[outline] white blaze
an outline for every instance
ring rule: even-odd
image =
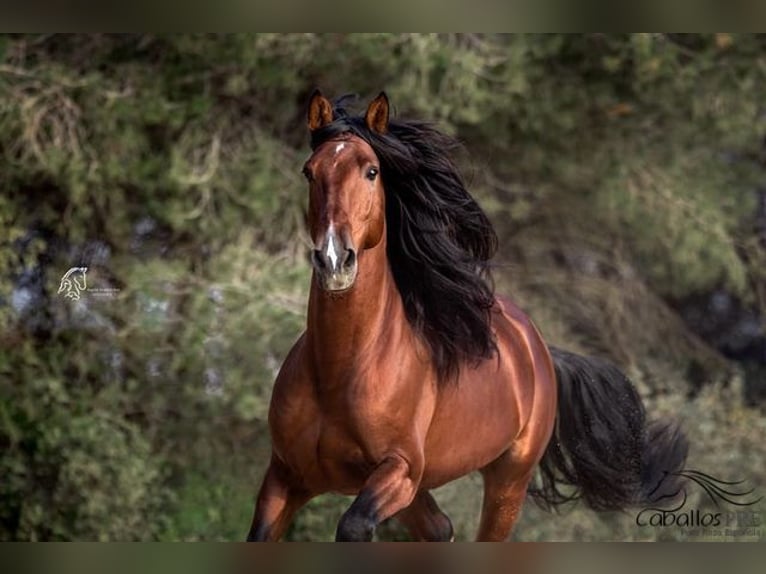
[[[334,241],[328,241],[327,256],[331,261],[333,269],[335,270],[338,258],[338,254],[336,253],[334,245]]]
[[[328,259],[330,259],[333,269],[337,267],[338,255],[335,248],[335,241],[332,239],[333,235],[333,225],[331,224],[328,229],[328,234],[330,237],[327,248],[326,255]]]
[[[335,153],[336,155],[345,148],[345,143],[341,142],[336,145],[334,154]]]

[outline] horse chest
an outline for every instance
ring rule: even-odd
[[[304,408],[312,413],[312,424],[300,428],[292,417],[274,417],[271,422],[275,450],[307,487],[317,492],[329,490],[350,494],[357,492],[383,457],[386,443],[382,439],[376,423],[357,419],[359,413],[323,412],[314,405],[310,408],[306,404]]]
[[[369,474],[375,466],[375,458],[362,441],[355,438],[342,426],[328,424],[323,426],[316,445],[316,459],[317,467],[321,472],[320,480],[331,485],[334,490],[353,492],[357,491],[364,483]]]

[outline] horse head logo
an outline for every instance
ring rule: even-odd
[[[651,501],[656,503],[663,499],[675,499],[679,494],[683,495],[681,504],[676,510],[680,509],[686,501],[687,497],[686,489],[683,485],[677,486],[680,480],[687,483],[692,482],[701,487],[716,507],[719,507],[722,502],[741,507],[751,506],[761,501],[763,497],[755,497],[753,488],[747,488],[744,480],[736,481],[725,481],[697,470],[685,469],[678,472],[665,472],[656,487],[648,494]],[[674,484],[674,487],[665,487],[670,484]]]
[[[86,278],[87,267],[72,267],[64,275],[61,280],[60,286],[58,290],[58,294],[64,293],[65,297],[75,300],[79,300],[81,292],[86,290],[87,287]]]

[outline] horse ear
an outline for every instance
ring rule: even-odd
[[[332,122],[333,118],[332,107],[331,103],[322,95],[319,89],[315,89],[310,99],[307,116],[309,130],[312,131],[323,127]]]
[[[388,128],[389,114],[389,102],[385,92],[381,92],[369,105],[365,117],[365,121],[368,128],[373,131],[379,133],[386,133]]]

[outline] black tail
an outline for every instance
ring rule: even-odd
[[[537,503],[547,509],[565,502],[581,498],[593,510],[615,510],[672,500],[680,489],[680,482],[673,479],[673,474],[682,469],[688,452],[688,442],[675,423],[646,423],[643,404],[635,388],[623,373],[609,362],[551,348],[558,385],[558,412],[555,430],[540,465],[542,484],[537,488],[530,488],[530,493]]]

